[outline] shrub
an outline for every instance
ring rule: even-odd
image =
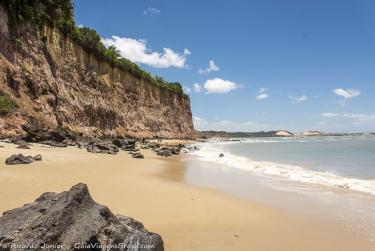
[[[8,97],[0,94],[0,114],[6,114],[10,113],[16,106],[16,103]]]

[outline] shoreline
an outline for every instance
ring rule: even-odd
[[[218,140],[208,141],[197,146],[203,151],[198,152],[194,154],[202,161],[214,163],[216,165],[224,165],[232,168],[244,170],[255,174],[264,175],[271,178],[280,179],[293,182],[335,190],[339,193],[356,193],[373,197],[375,194],[375,184],[372,177],[351,176],[328,170],[320,169],[314,169],[297,162],[289,161],[286,159],[282,160],[278,159],[274,160],[266,158],[258,158],[256,156],[247,156],[232,152],[225,148],[226,144],[232,144],[233,142],[228,142],[217,139]],[[264,139],[251,139],[254,140],[263,140],[268,143],[273,142],[277,142],[278,139],[274,138]],[[247,143],[248,139],[242,139],[234,142],[235,144],[239,142],[243,143]],[[225,158],[218,158],[219,154],[225,155]],[[290,137],[290,140],[298,140],[298,138]]]
[[[17,149],[15,144],[0,143],[4,146],[0,151],[0,212],[11,209],[33,201],[41,194],[48,191],[59,192],[67,189],[79,182],[86,183],[95,201],[110,208],[114,212],[132,217],[142,222],[149,231],[159,233],[164,241],[166,250],[271,250],[371,250],[367,243],[363,243],[335,224],[325,222],[320,219],[303,219],[286,211],[253,201],[246,200],[217,190],[192,185],[186,182],[185,177],[188,159],[184,156],[165,158],[159,157],[149,150],[141,150],[145,157],[143,160],[133,159],[126,152],[120,151],[117,155],[93,154],[75,147],[61,148],[53,148],[35,144],[29,149]],[[23,153],[29,155],[41,154],[44,160],[27,165],[5,166],[5,159],[15,153]],[[272,237],[273,242],[268,241]]]

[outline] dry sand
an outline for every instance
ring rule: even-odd
[[[48,191],[60,192],[79,182],[88,184],[92,197],[99,203],[108,206],[112,212],[130,216],[144,223],[148,230],[159,233],[164,240],[166,250],[178,251],[193,250],[210,251],[231,250],[284,251],[335,250],[372,250],[369,246],[357,240],[344,230],[333,224],[328,224],[318,219],[301,219],[281,210],[237,198],[215,190],[191,186],[184,182],[185,161],[183,157],[176,157],[168,160],[159,158],[150,151],[144,151],[145,159],[132,159],[125,151],[115,155],[93,154],[74,147],[62,148],[49,148],[34,144],[30,150],[16,149],[15,145],[0,142],[4,148],[0,148],[0,212],[17,207],[35,200],[42,193]],[[16,152],[30,155],[41,154],[44,160],[27,165],[5,166],[5,159]]]

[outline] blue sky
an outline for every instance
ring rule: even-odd
[[[195,125],[197,129],[204,130],[252,131],[278,129],[287,129],[295,132],[308,130],[335,131],[345,132],[354,131],[375,131],[375,14],[375,1],[369,0],[255,0],[233,0],[229,1],[215,0],[198,1],[152,0],[116,0],[108,1],[92,0],[88,1],[75,1],[75,17],[77,24],[96,29],[106,45],[116,45],[124,56],[139,64],[149,72],[162,76],[168,80],[181,82],[190,96]]]

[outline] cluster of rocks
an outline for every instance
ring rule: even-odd
[[[181,149],[185,146],[181,144],[180,145],[174,146],[164,146],[155,150],[156,154],[160,156],[169,157],[173,155],[179,155],[181,151]]]
[[[40,161],[42,160],[42,156],[39,154],[38,154],[34,156],[25,156],[22,154],[15,154],[6,159],[6,164],[8,165],[25,164],[29,164],[35,161]]]
[[[2,217],[0,217],[0,246],[6,250],[16,250],[11,247],[21,246],[28,247],[24,250],[40,250],[44,249],[49,250],[59,249],[68,251],[79,250],[125,250],[164,251],[164,244],[160,235],[150,232],[139,222],[129,217],[120,215],[115,215],[105,206],[96,203],[89,194],[89,190],[85,184],[80,183],[74,186],[68,191],[57,193],[48,192],[43,194],[32,203],[19,208],[14,209],[4,212]]]
[[[75,143],[76,138],[74,135],[63,129],[59,128],[53,131],[44,129],[36,129],[24,126],[23,129],[26,133],[25,135],[14,137],[10,139],[12,143],[20,145],[25,145],[27,142],[38,143],[55,147],[59,147],[76,146],[76,141]]]
[[[136,140],[132,139],[115,139],[111,140],[97,140],[89,142],[87,145],[80,143],[77,144],[80,146],[84,145],[87,149],[88,152],[97,153],[117,154],[118,153],[120,149],[121,150],[128,152],[133,158],[139,158],[143,159],[145,157],[138,151],[140,150],[136,148]]]
[[[111,142],[109,141],[92,141],[94,142],[90,142],[87,146],[87,151],[92,153],[96,153],[113,154],[117,154],[119,151],[118,147]]]
[[[197,150],[196,146],[186,146],[182,144],[170,146],[168,145],[162,145],[155,141],[142,140],[138,142],[134,139],[95,139],[79,138],[63,129],[57,129],[53,131],[50,131],[42,129],[34,129],[25,127],[26,135],[11,138],[10,142],[17,144],[19,149],[30,149],[30,143],[37,143],[47,145],[53,147],[59,147],[76,146],[81,149],[85,149],[91,153],[116,154],[121,150],[128,152],[133,158],[142,159],[144,158],[143,154],[139,152],[139,148],[144,149],[149,149],[153,151],[159,156],[168,157],[175,155],[179,155],[181,151],[187,152]]]
[[[182,149],[186,149],[184,148],[188,147],[182,144],[174,145],[162,145],[158,143],[153,141],[149,142],[145,140],[141,146],[142,149],[149,149],[155,152],[157,155],[165,157],[169,157],[173,155],[178,155],[181,153]]]

